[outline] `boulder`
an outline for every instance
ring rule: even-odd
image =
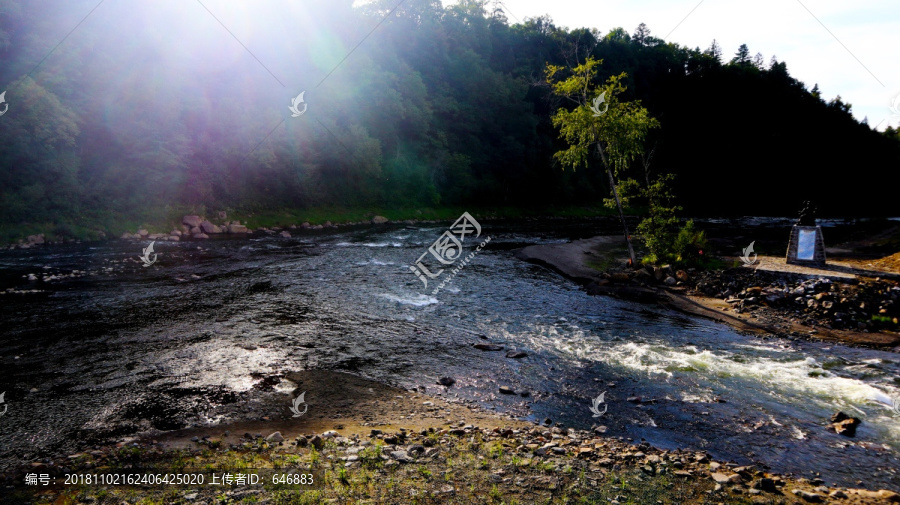
[[[793,489],[792,492],[794,494],[806,501],[815,503],[822,502],[824,497],[816,493],[811,492],[800,489]]]
[[[195,235],[202,234],[203,232],[198,225],[190,229],[190,234]]]
[[[669,276],[668,278],[667,276],[664,282],[667,286],[673,286],[677,284],[677,280],[673,277]]]
[[[268,436],[266,439],[267,442],[272,443],[277,443],[285,441],[282,435],[279,431],[276,431]]]
[[[286,238],[291,238],[291,235],[289,231],[285,230],[280,233],[280,235],[281,237]]]
[[[386,217],[382,216],[376,216],[372,218],[372,223],[377,224],[383,224],[389,222],[389,221]]]
[[[167,237],[169,241],[180,241],[180,236],[175,235],[171,235]]]
[[[507,358],[518,359],[527,357],[527,353],[526,353],[522,351],[512,351],[512,350],[507,352],[506,356]]]
[[[770,478],[761,478],[752,484],[751,487],[757,489],[761,490],[766,492],[773,493],[777,492],[777,488],[774,480]]]
[[[477,344],[474,344],[474,348],[485,351],[498,351],[503,350],[503,346],[495,344],[486,344],[481,343]]]
[[[199,233],[192,236],[195,238],[200,239],[209,239],[209,237],[207,234],[203,233]]]
[[[199,226],[203,233],[210,234],[217,234],[222,233],[222,229],[219,226],[215,225],[208,221],[203,221]]]
[[[249,233],[250,230],[245,226],[244,225],[236,224],[232,224],[228,226],[228,233]]]
[[[456,380],[450,377],[442,377],[436,382],[440,385],[447,386],[451,386],[455,384]]]
[[[740,483],[741,479],[739,475],[735,474],[727,474],[719,472],[714,472],[710,475],[716,483],[723,484],[735,484]]]
[[[836,433],[850,437],[854,437],[857,427],[862,422],[857,418],[849,418],[832,424],[831,427]]]
[[[124,239],[131,239],[133,235],[127,232],[126,232],[119,238]]]
[[[200,216],[194,215],[185,215],[182,220],[182,224],[192,228],[195,227],[199,227],[203,221]]]
[[[144,238],[148,236],[149,234],[148,230],[144,229],[139,229],[136,234],[142,238]]]
[[[391,458],[401,463],[408,463],[413,462],[406,451],[398,450],[390,453]]]
[[[631,281],[631,277],[628,273],[620,272],[615,272],[610,275],[610,280],[613,282],[618,282],[623,283]]]
[[[179,238],[182,234],[183,233],[179,230],[174,230],[170,232],[170,235],[179,236]]]
[[[44,234],[38,234],[36,235],[31,235],[27,237],[27,242],[31,244],[43,244],[45,243],[45,239]]]

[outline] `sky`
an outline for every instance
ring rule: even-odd
[[[707,49],[714,38],[722,48],[724,57],[730,60],[742,43],[747,44],[751,55],[762,52],[767,65],[773,55],[787,64],[789,73],[811,89],[817,82],[825,100],[829,100],[840,94],[842,101],[851,103],[854,116],[860,120],[867,117],[870,125],[882,130],[888,126],[900,127],[900,0],[760,0],[748,1],[726,0],[559,0],[501,0],[510,23],[548,14],[557,26],[572,28],[595,28],[604,34],[614,27],[624,27],[630,34],[643,21],[650,29],[653,36],[688,47]],[[736,118],[740,115],[741,97],[735,97],[734,107]],[[445,6],[456,2],[444,0]]]

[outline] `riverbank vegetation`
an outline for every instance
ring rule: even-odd
[[[597,82],[621,75],[622,101],[639,101],[660,125],[647,138],[656,173],[676,175],[671,186],[688,215],[793,215],[801,201],[813,195],[824,215],[884,215],[892,213],[900,142],[897,131],[876,132],[850,115],[851,105],[789,75],[787,63],[757,55],[742,45],[733,59],[714,41],[704,50],[653,37],[648,27],[598,29],[599,20],[586,20],[593,27],[559,28],[548,16],[511,22],[502,11],[474,1],[451,5],[410,0],[397,7],[381,0],[353,9],[350,2],[304,2],[298,17],[281,15],[262,28],[253,19],[218,13],[266,67],[251,58],[219,25],[203,34],[210,39],[188,51],[169,52],[169,44],[194,44],[189,23],[163,37],[159,29],[173,13],[162,7],[150,12],[104,4],[62,44],[57,19],[81,19],[95,4],[79,0],[56,6],[58,16],[47,17],[42,3],[13,1],[0,12],[0,47],[5,59],[0,74],[9,108],[0,122],[0,229],[6,241],[42,231],[86,237],[99,231],[114,235],[144,224],[165,223],[166,216],[232,210],[232,215],[266,215],[280,210],[330,218],[327,208],[371,208],[391,218],[415,217],[399,209],[594,206],[611,193],[604,170],[562,171],[552,156],[567,147],[550,120],[564,106],[542,77],[546,65],[567,66],[573,61],[602,60]],[[303,90],[308,110],[301,117],[290,117],[287,105]],[[300,16],[317,21],[306,31],[291,25]],[[832,173],[853,172],[836,184]],[[381,20],[373,35],[351,50]],[[117,20],[96,28],[105,16]]]
[[[782,478],[748,466],[726,465],[713,461],[703,452],[653,450],[647,443],[636,446],[583,432],[535,426],[531,430],[506,428],[482,429],[470,425],[388,433],[373,429],[371,435],[344,437],[334,431],[301,435],[292,440],[284,440],[280,433],[245,435],[239,444],[225,444],[217,437],[205,437],[186,449],[161,449],[152,445],[132,443],[70,456],[64,470],[43,466],[35,470],[48,475],[78,474],[95,476],[112,473],[176,480],[179,475],[195,480],[202,474],[205,485],[130,485],[108,486],[83,483],[39,492],[35,503],[113,503],[154,504],[195,503],[238,504],[267,503],[289,505],[332,503],[406,504],[611,504],[785,504],[821,501],[828,496],[845,499],[842,503],[888,503],[899,495],[888,491],[848,490],[823,486],[821,481]],[[9,497],[24,502],[34,499],[33,489],[17,489]],[[248,475],[259,476],[259,483],[250,485]],[[301,475],[313,484],[297,485]],[[218,484],[210,484],[214,474]]]

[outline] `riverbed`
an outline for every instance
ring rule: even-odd
[[[285,395],[288,412],[290,386],[282,379],[287,372],[316,368],[338,370],[538,421],[550,420],[578,428],[606,425],[606,434],[661,447],[706,450],[716,458],[824,480],[829,484],[900,489],[900,415],[891,409],[891,399],[900,397],[900,363],[896,353],[794,340],[743,335],[721,324],[634,302],[586,294],[579,286],[551,271],[516,259],[513,251],[526,245],[559,242],[618,231],[616,221],[482,222],[481,236],[463,243],[466,257],[488,236],[491,240],[435,295],[409,269],[450,224],[384,225],[294,232],[294,236],[155,243],[157,262],[144,268],[138,257],[149,242],[112,241],[0,252],[3,327],[0,331],[0,392],[5,392],[6,413],[0,417],[0,465],[5,468],[148,431],[221,424],[263,414],[253,408],[260,395]],[[830,415],[839,410],[864,420],[853,439],[825,430]],[[604,414],[596,418],[590,401],[603,393]],[[499,344],[503,351],[476,350],[475,343]],[[435,383],[444,375],[457,380],[450,389]],[[506,358],[508,350],[524,351],[525,358]],[[500,394],[499,386],[509,386],[516,394]]]

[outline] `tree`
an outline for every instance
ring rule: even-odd
[[[821,100],[821,92],[819,87],[817,83],[815,83],[814,86],[810,92],[811,95],[818,100]]]
[[[611,77],[602,85],[593,84],[598,75],[596,67],[603,62],[589,57],[586,62],[571,69],[550,65],[546,67],[546,79],[556,95],[567,99],[576,105],[572,111],[561,107],[551,118],[553,125],[560,130],[560,136],[569,144],[569,148],[553,155],[565,167],[589,166],[592,149],[598,155],[608,175],[611,191],[617,206],[632,265],[636,267],[636,260],[616,183],[617,177],[625,173],[636,158],[644,153],[644,142],[650,130],[659,126],[658,121],[650,116],[648,111],[638,101],[628,102],[618,99],[626,89],[623,83],[628,74],[622,73]],[[560,75],[568,71],[570,75],[563,79]]]
[[[641,46],[649,45],[648,44],[650,37],[650,30],[645,23],[640,23],[636,29],[631,39]]]
[[[717,42],[714,38],[710,46],[704,53],[709,56],[713,57],[716,61],[721,62],[722,55],[722,51],[721,47]]]
[[[735,56],[730,63],[740,65],[746,65],[750,63],[749,49],[746,44],[741,44]]]
[[[757,52],[755,56],[753,58],[753,63],[757,68],[761,70],[764,69],[765,62],[764,57],[761,52]]]

